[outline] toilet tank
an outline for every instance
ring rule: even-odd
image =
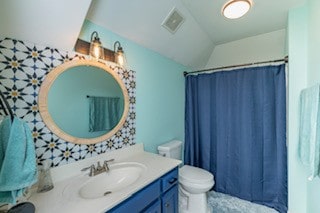
[[[181,155],[182,141],[174,140],[171,141],[166,143],[159,146],[158,147],[158,153],[163,156],[166,157],[172,158],[176,159],[181,160]]]

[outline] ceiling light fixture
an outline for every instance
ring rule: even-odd
[[[252,2],[249,0],[230,0],[232,1],[228,1],[223,7],[222,10],[222,14],[227,18],[232,19],[236,19],[241,17],[247,13],[250,9],[252,5]]]
[[[100,41],[100,37],[99,39],[98,34],[95,30],[91,35],[90,45],[90,49],[89,52],[90,56],[97,60],[102,59],[104,59],[104,49],[101,42]]]

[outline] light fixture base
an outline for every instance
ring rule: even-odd
[[[79,39],[78,38],[74,48],[76,53],[77,52],[81,54],[88,55],[89,55],[90,43],[86,41]],[[104,49],[104,60],[108,61],[115,62],[114,53],[115,52],[109,49],[105,48]]]
[[[253,4],[251,0],[229,0],[222,8],[222,15],[227,18],[230,19],[237,19],[242,17],[243,16],[251,9],[252,5]]]

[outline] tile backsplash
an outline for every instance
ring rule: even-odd
[[[130,104],[129,105],[129,112],[123,127],[110,138],[97,144],[85,145],[74,144],[63,140],[50,131],[46,126],[39,113],[38,106],[38,93],[42,82],[50,71],[57,66],[67,61],[76,60],[87,57],[73,52],[66,52],[50,47],[46,47],[28,42],[21,41],[9,38],[0,39],[0,90],[6,97],[15,115],[27,122],[32,132],[36,149],[38,164],[41,165],[43,161],[47,161],[53,167],[76,161],[97,155],[108,151],[123,148],[135,144],[136,126],[135,128],[136,114],[135,110],[136,96],[136,87],[135,72],[130,70],[124,70],[110,62],[105,62],[113,71],[117,73],[125,85],[128,91]],[[0,117],[1,122],[3,115],[1,109]]]

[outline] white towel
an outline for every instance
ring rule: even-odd
[[[319,159],[320,151],[320,113],[319,108],[320,104],[319,103],[320,99],[319,96],[320,94],[319,85],[315,85],[315,86],[305,89],[301,92],[300,113],[300,120],[299,143],[299,152],[302,163],[308,167],[310,173],[309,180],[311,180],[315,177],[320,175],[320,163]]]

